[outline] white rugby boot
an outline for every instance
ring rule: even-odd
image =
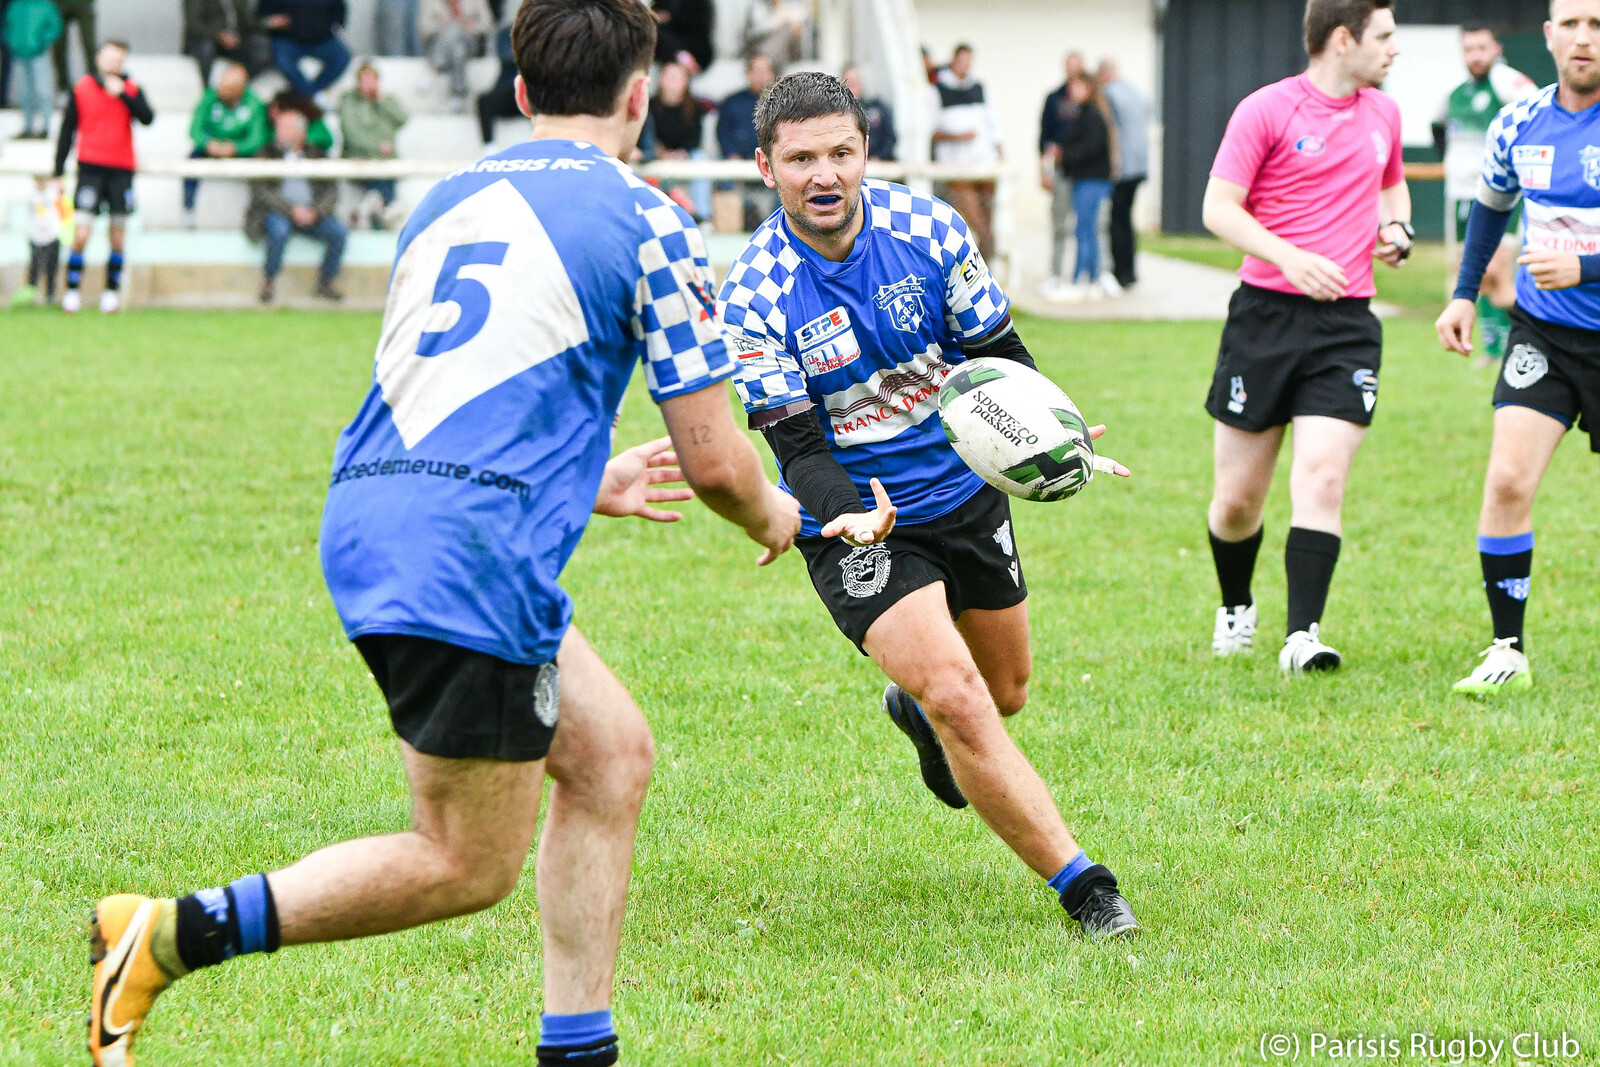
[[[102,314],[116,314],[121,308],[119,293],[115,290],[108,290],[102,292],[99,303],[99,309]]]
[[[1341,666],[1342,658],[1337,651],[1321,642],[1319,634],[1319,624],[1313,622],[1308,630],[1297,631],[1288,636],[1279,657],[1279,668],[1286,673],[1303,673],[1322,670],[1332,670]]]
[[[1212,640],[1213,655],[1220,657],[1249,654],[1253,649],[1253,641],[1257,627],[1257,610],[1255,604],[1251,604],[1232,608],[1220,606],[1217,610]]]
[[[76,289],[67,289],[62,298],[61,305],[63,312],[70,314],[78,313],[81,309],[81,293]]]
[[[1533,685],[1528,658],[1524,653],[1512,646],[1518,642],[1516,637],[1495,640],[1479,657],[1483,660],[1469,676],[1457,682],[1453,687],[1454,692],[1482,696],[1492,696],[1511,691],[1525,691]]]

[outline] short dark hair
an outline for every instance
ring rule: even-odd
[[[1463,24],[1461,31],[1463,35],[1475,33],[1488,33],[1498,40],[1498,35],[1492,27],[1485,23],[1478,21],[1470,21]]]
[[[1320,55],[1327,47],[1335,31],[1342,26],[1358,40],[1363,37],[1375,11],[1382,9],[1393,10],[1395,0],[1308,0],[1304,20],[1305,45],[1309,54],[1314,57]]]
[[[815,71],[803,71],[788,75],[778,80],[763,93],[757,104],[754,119],[759,144],[764,153],[770,153],[779,124],[835,115],[847,115],[854,120],[864,139],[868,136],[869,123],[860,102],[838,77]]]
[[[618,96],[631,75],[648,69],[656,44],[656,22],[641,0],[524,0],[515,18],[511,40],[518,70],[526,86],[529,105],[534,114],[607,116],[616,110]]]
[[[127,40],[120,38],[109,38],[101,41],[99,47],[112,46],[118,48],[126,53],[132,52]]]
[[[952,56],[963,52],[972,53],[974,50],[970,44],[964,43],[958,43],[952,51]]]

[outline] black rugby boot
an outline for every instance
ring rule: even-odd
[[[912,742],[918,754],[922,779],[929,790],[949,807],[959,810],[968,807],[968,802],[956,782],[939,739],[915,700],[891,681],[884,691],[882,707],[894,723]]]

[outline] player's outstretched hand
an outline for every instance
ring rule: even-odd
[[[765,550],[756,563],[761,567],[769,565],[790,548],[800,529],[800,507],[796,498],[767,482],[766,524],[762,529],[746,531],[752,538],[764,546]]]
[[[1131,477],[1131,470],[1122,464],[1108,457],[1097,454],[1094,460],[1093,466],[1096,473],[1107,473],[1124,478]],[[1090,440],[1099,440],[1107,431],[1107,427],[1102,424],[1089,428]]]
[[[683,517],[680,512],[659,510],[652,504],[687,501],[695,496],[690,488],[664,489],[657,486],[683,481],[676,454],[672,449],[670,437],[665,436],[633,447],[614,456],[606,465],[594,508],[594,513],[614,517],[636,516],[656,522],[677,522]]]
[[[1559,290],[1578,286],[1582,281],[1582,262],[1576,254],[1559,252],[1546,249],[1528,249],[1517,261],[1518,265],[1526,267],[1540,290]]]
[[[1348,289],[1348,281],[1341,267],[1330,259],[1316,254],[1297,249],[1296,254],[1287,258],[1280,268],[1289,282],[1306,295],[1320,301],[1330,301],[1343,297]]]
[[[876,506],[870,512],[845,514],[839,516],[822,528],[821,533],[824,537],[840,536],[848,544],[858,547],[883,541],[893,529],[897,514],[897,509],[890,500],[880,481],[874,477],[871,482]]]
[[[1454,351],[1466,357],[1473,352],[1472,335],[1476,319],[1475,302],[1464,298],[1452,299],[1435,323],[1436,332],[1443,347],[1448,351]]]

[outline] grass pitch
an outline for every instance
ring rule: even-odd
[[[1264,647],[1250,660],[1214,663],[1207,652],[1215,593],[1202,519],[1210,480],[1210,425],[1202,410],[1218,325],[1023,323],[1030,346],[1091,418],[1112,425],[1104,449],[1135,469],[1132,483],[1101,482],[1067,504],[1016,506],[1038,660],[1031,704],[1012,726],[1091,854],[1116,869],[1148,932],[1132,945],[1086,945],[1050,895],[970,814],[946,811],[922,789],[911,749],[876,711],[881,678],[833,629],[794,555],[758,573],[755,548],[697,506],[677,527],[597,519],[567,574],[582,628],[647,709],[661,752],[643,822],[615,1001],[627,1062],[641,1064],[1168,1064],[1258,1061],[1262,1034],[1410,1035],[1573,1033],[1587,1061],[1600,1051],[1600,846],[1597,842],[1597,479],[1584,439],[1559,452],[1541,500],[1529,638],[1538,684],[1527,696],[1481,704],[1448,693],[1489,639],[1472,537],[1488,440],[1490,377],[1437,350],[1423,303],[1389,327],[1379,417],[1352,479],[1347,535],[1324,631],[1348,662],[1335,677],[1281,680],[1273,660],[1283,618],[1284,485],[1272,497],[1258,585]],[[6,314],[0,367],[0,887],[0,1063],[78,1063],[88,977],[82,920],[102,893],[184,891],[279,866],[329,841],[404,827],[407,798],[379,694],[341,633],[319,576],[315,539],[333,441],[367,387],[377,318],[359,315],[132,313],[119,317]],[[391,937],[249,959],[188,979],[163,998],[139,1046],[147,1066],[531,1063],[540,969],[531,867],[517,894],[489,913]],[[660,420],[640,388],[628,397],[619,441],[654,436]]]

